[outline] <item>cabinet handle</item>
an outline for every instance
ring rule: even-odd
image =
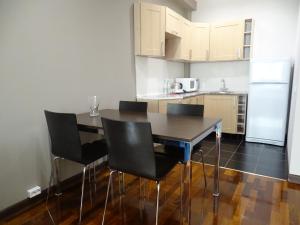
[[[191,59],[192,55],[192,50],[190,48],[189,53],[189,59]]]
[[[192,55],[193,55],[192,49],[189,51],[191,52],[191,56],[190,59],[192,59]]]
[[[210,59],[209,58],[209,50],[206,50],[206,60]]]
[[[164,48],[164,43],[165,42],[161,41],[161,55],[164,55],[163,46]]]
[[[237,58],[240,59],[241,59],[241,48],[238,48],[237,53]]]

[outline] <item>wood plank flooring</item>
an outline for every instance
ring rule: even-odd
[[[285,181],[247,174],[226,169],[221,169],[220,184],[220,189],[221,195],[218,213],[214,215],[213,210],[212,192],[213,186],[213,167],[209,166],[205,167],[208,177],[208,188],[204,192],[204,184],[201,164],[193,163],[193,174],[191,212],[191,225],[235,225],[239,224],[248,225],[266,225],[270,224],[275,225],[295,225],[300,224],[300,185],[292,184]],[[105,224],[110,225],[142,225],[150,225],[155,224],[155,200],[156,192],[154,182],[146,182],[145,194],[145,198],[140,198],[141,194],[145,193],[139,187],[139,179],[132,176],[126,175],[126,193],[122,198],[118,193],[118,178],[114,179],[114,189],[113,194],[109,200],[107,211]],[[161,191],[159,217],[159,225],[173,225],[181,224],[180,205],[180,166],[177,166],[168,176],[161,186]],[[50,201],[50,210],[57,224],[67,225],[68,224],[78,224],[79,207],[80,199],[80,186],[77,185],[65,191],[61,197],[52,197]],[[108,170],[105,169],[98,173],[97,180],[97,189],[96,194],[91,192],[93,204],[91,205],[88,181],[86,187],[82,224],[94,225],[101,224],[103,209],[108,178]],[[0,224],[21,225],[44,224],[42,225],[52,224],[44,203],[43,203],[13,218],[2,218]]]

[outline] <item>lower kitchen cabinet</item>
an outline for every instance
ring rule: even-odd
[[[167,113],[167,104],[170,103],[174,103],[176,104],[181,103],[181,99],[173,99],[171,100],[160,100],[159,103],[159,113]]]
[[[247,95],[208,95],[206,94],[182,99],[158,100],[148,100],[138,99],[138,101],[144,101],[148,102],[148,112],[161,113],[167,113],[167,107],[168,103],[179,104],[195,104],[204,105],[204,116],[212,118],[222,118],[222,133],[241,134],[245,134],[246,107],[247,103]]]
[[[147,102],[148,104],[147,110],[148,112],[157,113],[159,112],[159,101],[157,100],[147,100],[139,99],[136,101],[143,102]]]
[[[200,95],[196,97],[197,101],[197,103],[195,104],[204,105],[204,95]]]
[[[221,118],[222,120],[222,132],[226,133],[230,133],[234,134],[237,133],[237,96],[233,95],[205,95],[204,100],[204,116],[206,117],[217,118]]]

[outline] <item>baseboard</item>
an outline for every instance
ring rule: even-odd
[[[289,174],[288,177],[288,181],[292,183],[300,184],[300,176],[291,174]]]
[[[3,218],[8,219],[14,217],[19,214],[34,207],[39,204],[45,201],[47,194],[48,188],[47,188],[42,191],[40,195],[37,196],[30,199],[28,198],[21,201],[13,205],[8,207],[1,211],[0,212],[0,218],[3,219]],[[63,181],[61,181],[61,186],[62,192],[66,191],[76,185],[80,185],[82,181],[82,173],[79,173]],[[97,170],[103,168],[107,166],[107,162],[105,161],[104,161],[97,166]],[[56,187],[52,186],[50,191],[54,191],[55,188]]]

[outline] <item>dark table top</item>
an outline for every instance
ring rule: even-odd
[[[151,124],[153,136],[156,136],[157,138],[169,140],[176,140],[190,142],[192,141],[205,132],[218,124],[222,119],[207,118],[203,118],[192,116],[171,116],[166,114],[154,113],[146,113],[128,112],[110,109],[105,109],[100,111],[100,116],[94,117],[90,117],[89,113],[77,114],[77,124],[93,128],[103,129],[101,119],[101,117],[117,120],[125,121],[146,122],[150,122]]]

